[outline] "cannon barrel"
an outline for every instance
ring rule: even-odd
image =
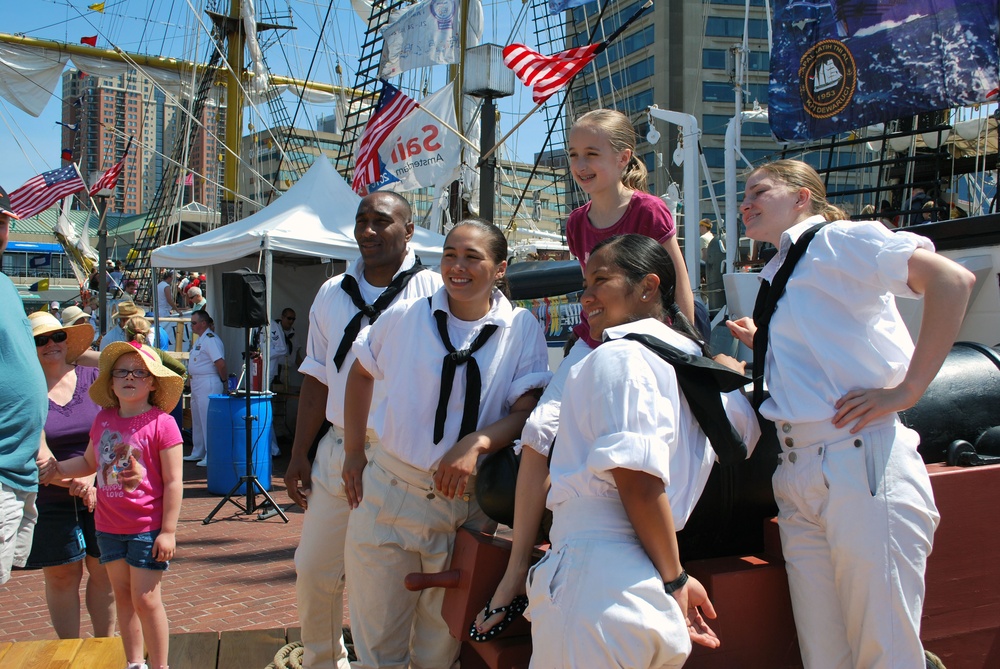
[[[918,402],[912,408],[900,413],[902,422],[921,436],[919,451],[926,464],[946,462],[948,446],[955,440],[963,440],[975,444],[986,431],[1000,423],[1000,350],[972,342],[957,342],[949,353],[941,369]]]

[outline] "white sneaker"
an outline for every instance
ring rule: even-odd
[[[144,663],[128,663],[126,669],[148,669],[147,665],[143,662]]]
[[[195,466],[202,467],[207,467],[207,458],[203,458],[197,462]]]
[[[192,454],[183,457],[184,462],[185,461],[197,461],[203,459],[203,456],[192,453]]]

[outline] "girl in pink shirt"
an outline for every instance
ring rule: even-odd
[[[683,255],[676,238],[675,223],[667,206],[659,197],[648,193],[648,171],[635,152],[636,136],[631,121],[621,112],[608,109],[599,109],[587,113],[578,118],[570,130],[568,146],[570,170],[576,184],[590,197],[590,201],[572,212],[567,221],[566,232],[569,249],[584,267],[592,249],[597,243],[616,235],[632,233],[652,238],[666,249],[676,270],[676,305],[690,322],[694,322],[694,299]],[[585,319],[573,331],[593,348],[599,343],[590,338],[589,326]]]
[[[104,409],[98,414],[90,431],[90,442],[84,455],[57,463],[58,476],[68,478],[97,473],[98,506],[95,521],[102,562],[106,566],[114,591],[121,635],[130,669],[148,669],[143,660],[144,642],[149,651],[149,667],[167,669],[168,624],[161,597],[161,578],[175,552],[177,523],[182,496],[182,439],[176,423],[169,413],[179,401],[183,386],[182,378],[165,367],[154,349],[136,342],[113,342],[100,354],[99,375],[89,391],[92,400]]]

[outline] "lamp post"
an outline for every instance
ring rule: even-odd
[[[494,44],[483,44],[467,50],[465,62],[466,66],[463,88],[463,93],[483,99],[481,122],[480,155],[486,155],[493,147],[495,140],[496,118],[496,99],[512,95],[514,91],[514,73],[503,64],[502,46]],[[496,155],[495,150],[484,160],[480,160],[480,217],[493,224],[494,215]]]
[[[102,337],[109,329],[108,325],[107,292],[107,225],[106,221],[107,215],[107,200],[113,193],[112,189],[103,188],[94,195],[97,199],[99,215],[98,236],[98,259],[99,323]],[[94,172],[91,176],[91,183],[95,183],[103,174]]]

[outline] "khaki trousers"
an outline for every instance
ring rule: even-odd
[[[364,472],[362,503],[351,513],[348,527],[345,560],[350,589],[349,602],[352,631],[358,660],[353,669],[393,668],[446,669],[454,665],[458,657],[460,642],[451,636],[441,614],[444,591],[438,587],[412,593],[404,587],[404,577],[411,572],[437,572],[449,569],[456,531],[462,527],[491,533],[497,527],[482,511],[474,498],[474,481],[470,481],[466,494],[449,501],[433,488],[432,473],[413,468],[379,449]]]
[[[311,473],[312,485],[304,518],[301,539],[295,554],[297,604],[304,650],[303,669],[350,669],[343,640],[344,546],[350,512],[341,477],[344,456],[343,429],[333,425],[319,444]],[[371,430],[366,447],[371,454],[371,445],[378,446],[377,438]]]

